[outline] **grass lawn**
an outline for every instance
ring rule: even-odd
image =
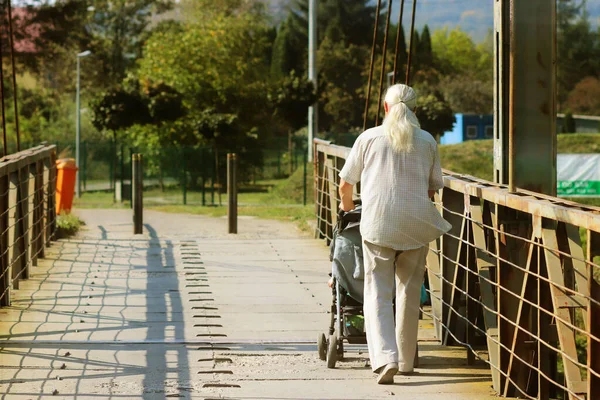
[[[493,140],[480,140],[476,141],[470,141],[454,145],[444,145],[439,147],[442,167],[447,170],[458,173],[472,176],[490,181],[493,181]],[[558,153],[600,153],[600,134],[558,134]],[[588,205],[595,206],[600,206],[600,199],[594,198],[569,198],[569,200]]]
[[[303,168],[298,169],[289,179],[276,179],[257,181],[256,185],[248,186],[241,186],[238,195],[238,214],[263,218],[292,221],[297,223],[301,230],[309,230],[308,221],[314,219],[314,209],[312,181],[313,170],[311,165],[307,170],[307,205],[303,206],[304,194],[304,177]],[[219,194],[215,191],[213,205],[211,191],[207,188],[204,193],[206,206],[202,206],[202,192],[188,190],[186,194],[187,198],[187,205],[183,205],[183,193],[181,188],[169,187],[162,191],[157,188],[150,188],[144,192],[144,205],[146,209],[175,213],[185,213],[221,217],[227,215],[227,197],[226,193],[221,194],[221,201],[219,205]],[[130,208],[130,202],[115,203],[113,199],[113,193],[105,192],[92,192],[83,194],[81,198],[74,200],[74,208]]]

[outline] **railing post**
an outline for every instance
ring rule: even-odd
[[[228,205],[228,233],[233,234],[237,234],[237,155],[234,153],[228,153],[227,158],[227,183]]]
[[[182,189],[183,201],[183,205],[187,205],[187,175],[186,164],[185,149],[182,149]]]
[[[134,234],[143,234],[143,160],[141,154],[132,154],[132,198],[133,212]]]
[[[56,229],[56,178],[57,180],[56,161],[57,155],[56,150],[52,152],[47,164],[48,172],[47,193],[47,204],[46,213],[47,211],[46,220],[47,218],[46,227],[46,245],[48,247],[54,237]]]
[[[9,244],[8,232],[9,226],[9,189],[10,187],[8,175],[0,177],[0,261],[0,306],[10,306],[10,271],[9,252],[8,254]]]
[[[303,205],[306,206],[307,204],[307,152],[303,152]]]
[[[600,337],[600,307],[597,302],[600,301],[600,284],[594,276],[594,267],[588,263],[587,268],[588,289],[589,297],[587,304],[588,309],[587,316],[587,326],[589,330],[589,334],[587,340],[587,366],[590,371],[600,374],[600,343],[591,336]],[[600,254],[600,234],[589,229],[587,232],[587,260],[593,263],[593,258]],[[600,378],[588,371],[588,399],[593,399],[600,398]]]

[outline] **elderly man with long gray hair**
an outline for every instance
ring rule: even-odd
[[[392,384],[396,373],[413,373],[417,342],[421,286],[423,282],[428,244],[449,230],[451,225],[441,217],[431,200],[435,192],[443,187],[443,180],[436,140],[429,133],[421,129],[415,113],[417,95],[411,87],[404,85],[393,85],[386,93],[384,105],[386,116],[382,125],[365,131],[358,137],[340,174],[341,207],[345,212],[354,209],[353,186],[361,182],[362,217],[360,227],[363,240],[363,252],[365,272],[364,301],[365,326],[372,369],[377,375],[378,384]],[[396,299],[396,318],[394,327],[393,303],[394,295]]]

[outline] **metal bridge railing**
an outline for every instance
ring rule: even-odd
[[[431,244],[427,262],[428,291],[431,299],[431,314],[441,344],[466,346],[470,364],[478,358],[490,366],[495,391],[502,396],[535,399],[600,399],[600,267],[596,257],[600,255],[600,209],[526,191],[510,193],[505,186],[445,171],[445,186],[435,197],[436,206],[453,227],[450,232]],[[350,149],[315,139],[315,198],[317,222],[316,236],[330,241],[339,205],[338,176]]]
[[[55,198],[56,188],[56,147],[45,145],[0,158],[0,306],[11,305],[11,290],[18,289],[20,280],[29,278],[30,266],[36,266],[38,258],[43,258],[45,248],[50,242],[54,233],[56,224]]]

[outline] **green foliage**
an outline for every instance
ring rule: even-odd
[[[424,90],[425,94],[420,95],[417,102],[417,109],[416,114],[419,119],[422,128],[430,133],[439,140],[439,137],[444,134],[444,132],[451,130],[456,120],[453,112],[441,93],[437,91],[431,91],[428,93]]]
[[[576,123],[574,118],[573,117],[572,113],[568,112],[567,112],[563,120],[562,133],[575,133],[576,131]]]
[[[493,110],[494,95],[493,90],[493,81],[483,80],[477,79],[465,74],[458,74],[444,77],[440,82],[439,87],[451,108],[456,113],[491,114]]]
[[[309,106],[315,102],[317,98],[313,84],[307,80],[297,77],[294,70],[289,75],[275,84],[273,90],[271,97],[275,111],[275,116],[280,119],[290,130],[295,131],[307,125],[307,110]]]
[[[75,235],[80,229],[84,225],[83,221],[73,214],[62,213],[57,216],[56,225],[56,232],[55,236],[57,239],[66,238]]]
[[[589,20],[589,15],[586,10],[584,0],[559,0],[557,14],[558,37],[557,50],[557,73],[559,110],[563,109],[569,105],[562,106],[575,86],[584,76],[598,76],[600,72],[599,52],[600,48],[598,33],[592,29]]]
[[[366,80],[365,73],[368,67],[369,51],[366,47],[358,46],[352,44],[346,45],[341,42],[334,42],[326,38],[321,45],[318,51],[318,61],[320,68],[320,79],[321,83],[320,98],[321,112],[319,116],[320,129],[326,131],[345,132],[359,129],[363,124],[364,101],[366,89]]]
[[[600,115],[600,80],[594,76],[587,76],[577,83],[573,89],[569,94],[565,105],[569,110],[577,114],[588,115]]]
[[[150,119],[148,108],[146,103],[139,92],[131,91],[121,88],[117,88],[109,91],[95,100],[91,106],[93,113],[92,121],[94,126],[100,131],[108,131],[115,132],[126,129],[136,124],[142,124],[147,123]]]

